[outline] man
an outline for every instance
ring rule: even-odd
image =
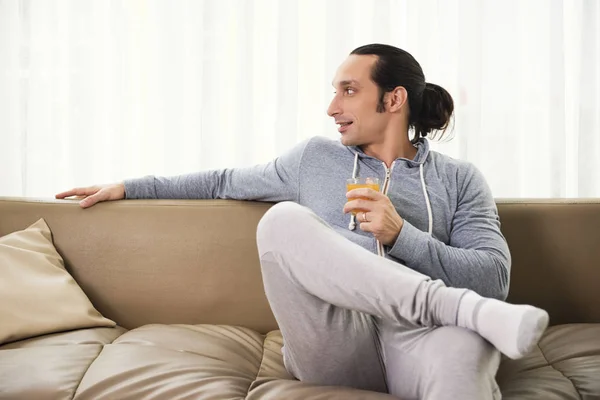
[[[86,208],[100,201],[128,198],[223,198],[280,202],[268,211],[258,226],[257,239],[266,294],[284,337],[284,362],[288,370],[300,380],[327,385],[341,385],[389,393],[404,399],[496,399],[501,397],[495,379],[501,352],[512,358],[520,358],[535,346],[548,324],[548,313],[535,307],[511,305],[498,300],[507,297],[511,256],[500,229],[495,202],[485,180],[473,165],[430,151],[425,135],[447,127],[453,112],[452,97],[441,87],[426,82],[420,66],[410,54],[395,47],[375,44],[356,48],[338,70],[333,82],[336,92],[327,112],[339,126],[341,142],[318,138],[307,140],[270,163],[249,168],[208,171],[170,178],[148,177],[111,185],[74,189],[56,197],[85,196],[80,205]],[[344,193],[347,177],[378,177],[382,183],[381,192],[364,188]],[[411,127],[416,137],[409,141]]]

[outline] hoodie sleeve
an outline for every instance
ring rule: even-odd
[[[448,286],[472,289],[483,296],[501,299],[506,299],[508,292],[511,258],[508,246],[500,230],[500,223],[496,205],[490,189],[481,173],[472,165],[468,164],[470,168],[465,168],[464,178],[459,183],[459,192],[457,209],[453,217],[449,243],[445,244],[405,221],[402,229],[395,243],[388,254],[403,261],[409,267],[433,278],[443,280]]]
[[[126,199],[223,199],[269,201],[277,202],[282,201],[297,201],[299,186],[299,169],[304,151],[309,140],[306,140],[293,148],[288,152],[268,163],[245,168],[211,170],[170,177],[147,176],[143,178],[124,180]]]

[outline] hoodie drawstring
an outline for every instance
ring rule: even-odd
[[[358,162],[358,153],[359,152],[355,153],[354,164],[352,176],[352,179],[355,179],[356,177]],[[348,229],[352,231],[355,230],[356,226],[356,216],[352,213]]]
[[[423,163],[421,164],[420,165],[420,177],[423,191],[426,202],[427,211],[428,213],[428,231],[429,235],[432,235],[432,227],[433,223],[432,212],[430,201],[426,188],[424,177],[423,167]]]
[[[423,169],[423,163],[421,163],[419,167],[420,171],[420,178],[424,196],[428,215],[428,231],[429,235],[432,235],[433,223],[432,209],[429,197],[426,188]],[[356,178],[358,163],[358,153],[355,153],[354,164],[352,176],[354,180]],[[350,230],[355,230],[356,226],[356,216],[351,214],[351,219],[348,228]]]

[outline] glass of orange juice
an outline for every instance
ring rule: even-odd
[[[378,178],[370,177],[365,177],[363,178],[355,178],[347,179],[346,186],[348,192],[351,190],[359,188],[369,188],[379,192],[380,191],[379,180]],[[352,211],[352,214],[355,215],[359,212],[366,212],[367,210],[357,209]],[[368,200],[369,199],[362,197],[358,197],[362,199]]]

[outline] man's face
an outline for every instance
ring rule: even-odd
[[[377,56],[365,55],[350,55],[340,66],[337,71],[333,83],[335,94],[327,111],[328,115],[334,118],[342,137],[341,140],[344,145],[349,146],[368,145],[380,139],[387,124],[389,116],[386,112],[378,113],[377,108],[379,97],[379,91],[377,86],[371,79],[371,72],[374,65],[377,60]]]

